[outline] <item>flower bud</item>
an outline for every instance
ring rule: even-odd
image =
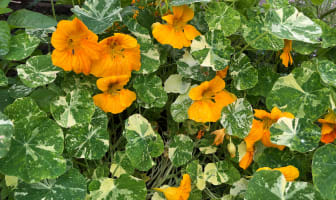
[[[234,144],[230,141],[231,142],[227,145],[227,149],[229,152],[231,157],[234,158],[236,154],[236,148]]]

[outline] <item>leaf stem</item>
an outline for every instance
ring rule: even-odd
[[[329,10],[324,13],[320,16],[320,19],[323,19],[324,18],[330,14],[336,11],[336,7],[334,8]]]
[[[52,9],[53,16],[56,21],[56,15],[54,5],[54,0],[50,0]]]

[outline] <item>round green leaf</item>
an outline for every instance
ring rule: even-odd
[[[210,4],[209,4],[207,9],[205,13],[205,18],[208,24],[210,30],[219,30],[223,32],[225,36],[227,36],[231,35],[236,32],[236,31],[240,26],[241,23],[240,16],[239,12],[229,6],[227,6],[225,2],[214,2]]]
[[[231,104],[223,108],[221,117],[220,122],[224,128],[226,132],[230,135],[236,136],[243,139],[244,138],[248,135],[250,131],[252,126],[253,116],[253,112],[252,107],[248,101],[243,98],[240,98]]]
[[[121,176],[119,175],[126,174],[132,175],[134,171],[134,167],[131,165],[130,164],[131,161],[130,161],[125,152],[122,152],[118,151],[114,153],[112,163],[110,169],[110,171],[113,177],[119,177]]]
[[[225,37],[222,31],[214,30],[216,31],[210,31],[204,35],[198,37],[193,40],[191,46],[191,53],[194,58],[199,62],[201,66],[207,67],[211,67],[215,71],[221,70],[225,68],[229,63],[234,50],[231,46],[231,41],[226,38]]]
[[[29,10],[24,9],[20,9],[12,13],[8,18],[8,24],[14,27],[19,28],[47,28],[52,27],[57,25],[57,21],[53,18],[42,14],[38,12],[34,12]]]
[[[186,166],[186,170],[189,175],[190,175],[192,182],[196,185],[199,190],[204,190],[206,186],[205,178],[204,176],[203,169],[202,165],[199,164],[199,160],[195,160],[191,162]]]
[[[290,112],[297,118],[305,118],[314,120],[318,119],[322,115],[323,115],[328,106],[328,94],[331,92],[321,84],[321,80],[319,75],[314,69],[314,63],[310,62],[306,62],[299,68],[294,69],[290,75],[279,78],[275,83],[271,91],[268,95],[266,99],[266,104],[268,109],[270,110],[275,106],[279,108],[283,111]]]
[[[77,169],[70,169],[64,174],[55,180],[45,180],[41,182],[37,183],[29,184],[22,182],[20,183],[14,193],[15,199],[20,200],[30,200],[37,199],[52,200],[57,199],[72,200],[77,199],[75,200],[85,199],[86,193],[86,181],[84,177],[80,173]]]
[[[50,105],[52,101],[57,95],[55,92],[50,89],[44,88],[45,87],[40,87],[33,91],[30,95],[30,97],[34,99],[37,104],[44,112],[49,113],[50,111]]]
[[[77,124],[81,124],[90,122],[92,116],[95,110],[95,106],[91,97],[89,91],[76,89],[66,94],[66,96],[60,96],[54,99],[54,100],[50,106],[50,110],[53,117],[59,125],[65,128],[71,127]]]
[[[332,144],[328,144],[321,147],[315,152],[313,156],[312,167],[312,171],[313,181],[315,186],[320,192],[322,196],[326,199],[335,200],[336,198],[336,187],[335,189],[336,181],[336,170],[335,172],[336,164],[336,146]]]
[[[248,57],[244,54],[240,54],[237,58],[235,58],[233,63],[232,64],[229,69],[230,74],[233,80],[234,87],[238,90],[244,90],[252,88],[258,83],[258,72],[251,63]]]
[[[185,135],[175,135],[169,145],[168,156],[174,166],[178,167],[183,165],[185,164],[192,159],[193,145],[193,140],[189,137]]]
[[[33,90],[33,88],[28,87],[24,85],[21,81],[19,81],[14,84],[8,89],[9,95],[10,96],[13,98],[19,98],[28,96]]]
[[[322,29],[322,33],[323,32],[321,37],[322,41],[322,48],[327,48],[331,47],[336,46],[336,28],[331,28],[328,24],[323,21],[318,19],[314,19],[314,22],[318,24]]]
[[[205,180],[210,183],[214,185],[219,185],[223,183],[231,184],[239,180],[240,178],[240,174],[238,170],[228,161],[218,161],[220,162],[213,163],[209,163],[205,166],[204,171]]]
[[[90,92],[91,94],[95,92],[96,91],[98,92],[96,84],[97,78],[92,76],[86,76],[82,74],[68,73],[66,74],[65,75],[64,79],[61,83],[61,86],[63,90],[67,93],[69,93],[74,90],[78,89],[82,90],[86,90]]]
[[[62,156],[64,140],[62,130],[54,121],[44,117],[36,118],[28,122],[24,119],[15,122],[15,132],[12,138],[10,149],[4,158],[0,159],[0,171],[4,174],[12,176],[16,176],[27,182],[37,182],[43,179],[49,178],[52,179],[57,177],[64,173],[66,169],[66,161]]]
[[[269,10],[267,14],[265,20],[267,25],[267,29],[273,34],[278,37],[282,39],[296,40],[305,42],[310,43],[320,43],[319,38],[321,37],[322,33],[320,26],[315,23],[310,19],[300,12],[293,6],[288,6],[282,8]]]
[[[21,33],[12,37],[11,37],[9,50],[8,54],[3,57],[3,58],[7,60],[18,61],[26,58],[31,55],[38,46],[40,42],[41,41],[37,38],[33,36],[28,35],[25,33]]]
[[[320,75],[323,82],[331,86],[336,87],[336,65],[332,62],[328,60],[318,60],[317,63],[317,69]]]
[[[293,45],[293,50],[298,53],[305,55],[308,55],[314,52],[319,46],[319,44],[315,44],[307,43],[300,41],[293,41],[292,47]]]
[[[108,28],[112,26],[114,21],[121,21],[120,13],[121,9],[120,2],[119,0],[102,0],[98,1],[94,0],[86,0],[81,8],[77,5],[72,8],[71,11],[83,21],[87,27],[95,33],[97,34],[102,33]]]
[[[125,199],[144,200],[146,199],[147,189],[144,181],[140,179],[124,174],[117,179],[105,178],[99,180],[100,184],[100,185],[99,189],[94,191],[90,192],[89,199],[92,200],[121,200]]]
[[[185,93],[187,94],[182,94],[177,97],[175,101],[171,104],[170,110],[173,120],[177,122],[182,122],[188,119],[188,110],[191,105],[193,101],[189,98],[189,92]]]
[[[65,148],[70,155],[77,158],[84,158],[90,160],[94,160],[102,158],[105,154],[108,149],[109,145],[109,135],[107,129],[107,125],[108,121],[107,116],[103,111],[97,108],[92,118],[90,123],[78,124],[72,127],[66,132],[65,141]]]
[[[7,106],[4,112],[9,118],[15,122],[21,120],[25,120],[27,123],[34,120],[36,118],[47,117],[46,113],[41,110],[33,99],[29,97],[24,97],[26,98],[20,98],[15,100],[14,103]]]
[[[10,96],[7,88],[0,88],[0,111],[3,111],[5,108],[7,106],[13,102],[15,100],[11,97]]]
[[[8,84],[8,80],[4,72],[0,69],[0,87],[7,86]]]
[[[200,66],[200,65],[191,55],[188,51],[186,51],[182,58],[178,61],[177,62],[177,70],[180,75],[186,78],[190,78],[194,80],[203,82],[204,81],[208,81],[214,78],[216,74],[210,67],[206,67]]]
[[[146,104],[148,104],[152,107],[157,107],[161,108],[165,105],[168,98],[167,94],[164,90],[162,86],[162,82],[160,78],[156,75],[155,74],[151,74],[149,75],[140,75],[136,76],[133,83],[133,87],[135,88],[137,95],[137,96],[140,100]]]
[[[10,148],[11,138],[13,134],[14,130],[13,124],[12,122],[7,116],[0,112],[0,158],[4,157],[6,155]]]
[[[143,171],[147,171],[155,165],[151,157],[156,157],[162,154],[163,150],[163,142],[159,134],[155,133],[147,119],[142,116],[138,114],[134,114],[128,118],[125,124],[125,128],[123,134],[126,138],[127,142],[126,147],[126,153],[128,157],[131,162],[132,166],[139,170]]]
[[[6,21],[0,21],[0,56],[6,55],[9,51],[10,43],[11,34],[10,33],[10,28]]]
[[[168,93],[174,93],[185,94],[188,90],[190,86],[191,83],[188,81],[184,81],[182,76],[178,74],[171,74],[166,80],[164,84],[164,90]]]
[[[27,86],[33,88],[44,85],[48,84],[54,81],[58,72],[61,71],[60,68],[55,67],[52,63],[50,55],[42,55],[38,56],[35,56],[28,59],[25,65],[21,65],[17,66],[17,69],[18,75],[23,83]]]

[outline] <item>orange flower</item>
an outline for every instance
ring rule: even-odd
[[[173,6],[173,14],[169,14],[161,18],[167,22],[167,24],[155,23],[152,26],[153,30],[152,32],[154,37],[159,43],[164,44],[168,44],[175,48],[180,49],[184,47],[189,47],[191,44],[191,40],[202,34],[193,26],[186,23],[194,18],[194,14],[193,10],[186,5],[181,6]]]
[[[189,107],[188,112],[189,119],[191,119],[197,122],[216,122],[220,117],[222,108],[232,103],[236,100],[236,96],[224,90],[225,86],[225,82],[217,76],[210,81],[206,81],[202,83],[198,86],[191,89],[189,93],[189,97],[194,100],[193,104]]]
[[[246,169],[249,167],[253,160],[254,151],[247,151],[243,157],[239,162],[239,166],[243,169],[245,170]]]
[[[291,65],[293,64],[293,60],[290,51],[291,53],[292,47],[292,41],[290,40],[284,39],[285,45],[283,49],[283,53],[280,56],[281,61],[282,59],[282,64],[286,67],[288,67],[289,61]]]
[[[54,65],[60,67],[66,71],[70,71],[72,70],[76,73],[83,73],[87,76],[90,72],[91,66],[92,61],[99,59],[100,49],[98,43],[98,36],[91,32],[79,19],[75,18],[72,21],[62,20],[58,23],[56,31],[52,35],[51,39],[51,43],[55,49],[52,53],[52,61]]]
[[[268,113],[267,111],[255,109],[255,113],[254,116],[262,121],[263,125],[261,131],[263,131],[263,135],[261,139],[262,143],[267,147],[272,147],[280,149],[278,150],[282,150],[286,147],[282,145],[278,145],[271,143],[270,136],[270,132],[269,130],[272,124],[276,123],[281,117],[285,117],[293,119],[294,117],[294,115],[288,112],[281,112],[281,110],[276,107],[274,107],[271,112],[272,113]]]
[[[191,190],[191,180],[189,175],[185,173],[179,187],[169,187],[164,189],[158,188],[154,188],[152,189],[156,190],[160,192],[163,192],[167,200],[188,200]]]
[[[109,37],[99,42],[99,45],[102,49],[102,54],[100,59],[95,61],[92,65],[91,74],[97,77],[104,77],[122,75],[131,75],[131,70],[139,70],[141,65],[140,58],[140,45],[138,44],[136,39],[131,36],[125,34],[119,33],[115,33],[114,36]]]
[[[289,166],[277,168],[272,169],[268,167],[263,167],[258,169],[257,171],[266,170],[277,170],[281,172],[284,176],[286,180],[286,181],[290,182],[293,181],[299,177],[299,170],[295,167],[291,165],[289,165]]]
[[[110,112],[114,114],[116,114],[120,113],[130,106],[136,98],[136,94],[133,92],[127,89],[123,89],[123,86],[126,85],[129,80],[129,76],[125,75],[121,76],[114,76],[103,78],[98,79],[97,81],[97,85],[98,89],[104,92],[104,93],[96,95],[93,98],[95,104],[99,107],[105,112]]]
[[[326,115],[325,115],[324,119],[319,119],[318,122],[322,123],[322,127],[321,132],[322,136],[321,138],[321,142],[326,143],[330,143],[334,141],[336,137],[336,114],[332,111],[331,111]]]
[[[218,129],[220,130],[216,130],[211,133],[211,134],[215,135],[215,138],[213,144],[217,146],[221,144],[223,144],[223,142],[225,134],[225,129]]]
[[[216,72],[216,75],[223,79],[227,76],[227,72],[229,68],[229,66],[226,66],[224,69]]]
[[[252,127],[248,135],[244,138],[246,145],[246,151],[253,151],[254,149],[254,144],[262,138],[264,134],[264,132],[262,128],[263,127],[263,123],[261,121],[257,120],[254,119],[252,123]]]

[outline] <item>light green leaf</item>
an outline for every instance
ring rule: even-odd
[[[179,95],[176,99],[171,105],[170,110],[173,120],[177,122],[182,122],[188,119],[188,110],[191,105],[193,101],[189,98],[189,91],[184,94]]]
[[[336,46],[336,28],[332,27],[334,28],[331,27],[323,21],[318,19],[315,19],[314,22],[318,24],[322,29],[322,33],[323,32],[321,37],[322,41],[322,48],[326,48]]]
[[[288,0],[266,0],[266,2],[270,4],[271,8],[278,8],[287,7],[289,4]]]
[[[11,187],[12,187],[16,188],[18,184],[18,178],[15,176],[9,176],[5,175],[5,178],[6,186]]]
[[[146,198],[147,191],[146,186],[144,181],[140,179],[124,174],[117,179],[105,178],[99,180],[100,184],[100,185],[99,189],[94,191],[90,192],[89,199],[92,200],[124,200],[128,199],[141,200],[145,200]]]
[[[223,127],[224,128],[226,133],[230,135],[236,136],[242,139],[244,139],[249,133],[251,129],[252,125],[253,117],[254,119],[252,107],[248,101],[243,98],[240,98],[231,104],[223,108],[221,117],[220,122]]]
[[[120,177],[120,175],[125,174],[127,174],[132,175],[134,171],[134,167],[131,165],[130,164],[131,162],[127,156],[125,152],[118,151],[114,153],[111,166],[110,169],[110,171],[112,175],[112,177]]]
[[[63,199],[85,199],[86,193],[86,181],[82,174],[76,169],[70,169],[64,174],[55,180],[45,180],[41,182],[37,183],[29,184],[22,182],[20,183],[14,193],[15,199],[20,200],[25,200],[42,199],[46,200]]]
[[[147,171],[155,165],[151,157],[157,157],[162,154],[163,150],[163,142],[159,134],[154,132],[154,131],[147,119],[142,116],[138,114],[134,114],[128,118],[125,124],[125,128],[123,134],[126,138],[127,142],[126,147],[126,153],[131,162],[132,166],[139,170],[143,171]]]
[[[209,27],[209,30],[217,30],[222,31],[225,36],[229,36],[236,32],[238,28],[239,28],[241,23],[240,16],[239,12],[227,5],[223,2],[214,2],[210,4],[209,4],[207,10],[206,8],[205,17]]]
[[[292,46],[292,47],[294,51],[303,55],[308,55],[315,51],[319,46],[319,44],[315,44],[307,43],[300,41],[293,41]]]
[[[229,69],[230,74],[233,80],[234,87],[238,90],[244,90],[252,88],[258,83],[258,72],[251,63],[248,57],[244,54],[240,54],[238,57],[234,58],[234,62],[232,64]]]
[[[324,0],[311,0],[314,5],[321,5],[322,4]]]
[[[27,123],[31,121],[34,121],[34,119],[43,117],[47,117],[46,113],[41,110],[33,99],[29,97],[24,97],[26,98],[20,98],[15,100],[14,103],[7,106],[4,112],[9,118],[15,122],[21,120],[19,121],[25,120]]]
[[[74,126],[67,130],[65,138],[65,148],[69,154],[73,157],[80,158],[84,158],[90,160],[94,160],[101,159],[105,154],[108,149],[109,145],[109,135],[107,129],[107,125],[108,121],[107,116],[103,111],[96,107],[95,113],[93,115],[90,123],[78,124]]]
[[[190,175],[192,182],[193,183],[194,183],[199,190],[204,190],[206,186],[205,178],[204,176],[203,169],[202,165],[199,164],[199,160],[195,160],[191,162],[186,166],[186,170],[189,175]]]
[[[187,4],[190,4],[198,2],[211,2],[211,0],[173,0],[168,4],[175,6],[179,6]]]
[[[237,181],[233,183],[232,187],[230,189],[230,195],[234,196],[232,197],[236,197],[240,198],[239,197],[243,198],[245,193],[247,189],[248,183],[250,181],[246,180],[248,179],[242,178]]]
[[[198,147],[199,149],[202,154],[213,154],[217,152],[218,148],[217,146],[213,145],[214,143],[214,139],[213,135],[206,135],[202,137],[198,145]]]
[[[317,70],[319,73],[323,82],[331,86],[336,87],[336,64],[328,60],[315,60],[315,64],[317,64]]]
[[[336,170],[335,172],[336,164],[336,146],[332,144],[327,144],[317,149],[313,156],[312,165],[312,172],[313,180],[315,187],[319,190],[321,194],[325,199],[329,199],[332,200],[336,199],[336,190],[335,186],[336,182]]]
[[[214,78],[216,74],[210,67],[206,67],[200,66],[200,65],[191,55],[187,50],[181,59],[177,61],[177,70],[179,74],[185,78],[190,78],[194,80],[203,82],[204,81],[208,81]]]
[[[28,35],[25,33],[21,33],[12,37],[11,36],[9,50],[8,54],[3,57],[3,58],[7,60],[18,61],[26,58],[31,55],[38,46],[40,42],[41,41],[37,38],[33,36]]]
[[[309,61],[310,62],[303,63],[301,67],[293,70],[292,73],[287,76],[282,77],[277,80],[274,85],[271,92],[267,95],[266,102],[267,107],[270,111],[275,106],[279,108],[283,111],[290,112],[297,118],[305,118],[314,120],[319,118],[324,113],[327,108],[328,104],[328,94],[331,92],[321,84],[321,80],[318,73],[313,69],[315,68],[313,63]]]
[[[0,21],[0,56],[6,55],[9,51],[10,43],[11,34],[10,33],[10,28],[6,21]]]
[[[278,37],[282,39],[295,40],[301,41],[309,43],[320,43],[319,38],[321,37],[322,33],[321,27],[315,23],[310,19],[300,12],[294,7],[290,6],[277,9],[271,9],[266,15],[265,19],[268,30],[273,34]]]
[[[112,26],[114,21],[121,21],[121,17],[120,14],[121,8],[120,1],[118,0],[86,0],[81,8],[77,5],[73,8],[71,10],[75,15],[79,17],[90,30],[97,34],[103,33],[106,29]]]
[[[291,150],[298,151],[303,153],[314,150],[318,146],[321,136],[319,127],[308,120],[303,118],[300,119],[298,118],[293,119],[282,117],[276,123],[272,125],[270,129],[271,135],[271,142],[279,145],[283,145],[288,146]]]
[[[221,70],[225,68],[229,63],[234,50],[231,46],[231,41],[225,37],[222,31],[214,30],[216,31],[210,31],[204,35],[199,36],[192,41],[191,48],[191,53],[194,58],[199,62],[201,66],[207,67],[211,67],[215,71]]]
[[[61,155],[63,151],[63,147],[64,141],[62,129],[52,120],[45,117],[40,117],[27,121],[25,118],[14,122],[15,128],[15,132],[12,138],[10,149],[6,156],[0,159],[0,169],[1,173],[12,176],[16,176],[27,182],[37,182],[43,179],[52,179],[58,177],[66,171],[66,161]]]
[[[190,86],[190,81],[185,81],[181,75],[177,74],[171,74],[166,80],[164,84],[164,90],[168,93],[174,93],[185,94],[188,90]]]
[[[95,108],[92,98],[90,94],[87,90],[81,90],[77,89],[68,93],[64,96],[60,96],[56,97],[50,106],[50,111],[53,117],[59,125],[65,128],[71,127],[77,124],[81,124],[90,122],[92,115],[94,114]]]
[[[143,102],[150,105],[152,107],[157,107],[161,108],[165,105],[168,98],[167,94],[164,90],[162,86],[162,82],[160,78],[156,75],[154,74],[151,74],[147,75],[140,75],[136,76],[133,83],[133,87],[135,88],[137,95],[138,98]]]
[[[8,152],[10,148],[11,138],[13,134],[14,130],[14,126],[12,122],[7,116],[0,112],[0,158],[4,157]]]
[[[254,18],[249,20],[244,24],[242,26],[243,32],[243,36],[246,42],[251,46],[256,49],[265,50],[272,50],[276,51],[281,49],[284,47],[284,43],[283,39],[281,39],[271,34],[266,27],[265,22],[262,20],[258,18]]]
[[[221,161],[214,163],[209,163],[205,166],[204,173],[204,174],[206,181],[214,185],[219,185],[223,183],[231,184],[239,180],[240,178],[240,174],[238,170],[228,161],[227,160],[225,161]]]
[[[52,64],[51,57],[50,55],[42,55],[38,56],[35,56],[28,59],[25,65],[23,64],[17,66],[17,69],[18,75],[23,83],[27,86],[33,88],[51,83],[52,82],[56,79],[57,73],[61,71],[61,69],[57,67],[56,67]]]
[[[7,86],[8,84],[8,80],[4,72],[0,69],[0,87]]]
[[[174,166],[177,167],[181,166],[185,164],[192,159],[193,145],[193,140],[189,137],[185,135],[177,135],[175,136],[174,136],[169,145],[168,156]]]
[[[8,24],[14,27],[19,28],[47,28],[52,27],[57,25],[57,21],[53,18],[42,14],[38,12],[34,12],[29,10],[24,9],[20,9],[12,13],[8,18]]]

